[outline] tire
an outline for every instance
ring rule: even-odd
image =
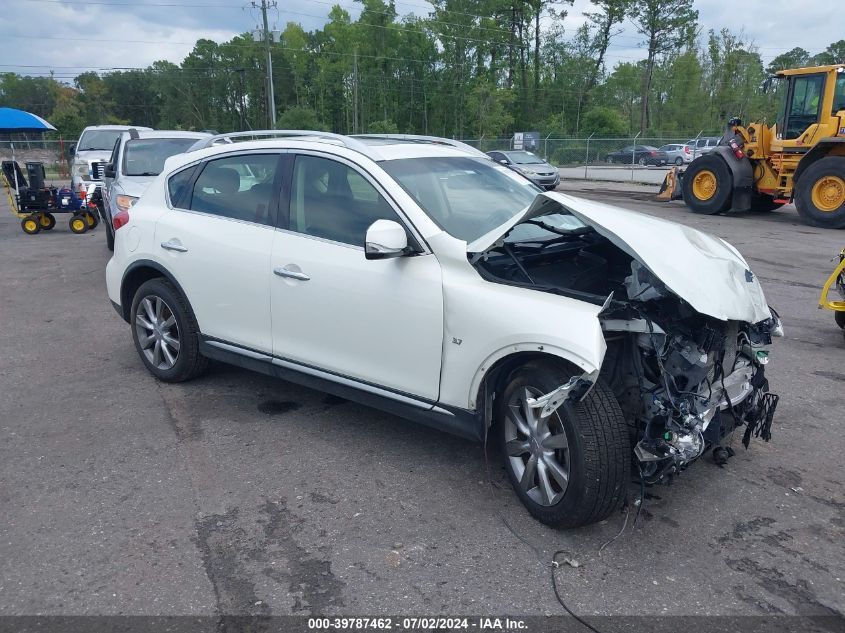
[[[608,156],[607,158],[607,162],[610,164],[614,164],[615,163],[615,159],[612,157]]]
[[[682,157],[676,157],[674,163],[676,166],[680,166],[683,165],[684,162]]]
[[[770,212],[781,208],[785,204],[780,202],[775,202],[774,198],[767,194],[757,193],[753,193],[752,196],[750,211],[755,212]]]
[[[130,314],[132,335],[136,350],[147,369],[157,378],[165,382],[182,382],[200,376],[207,368],[208,360],[199,353],[199,329],[193,312],[187,301],[169,281],[157,277],[141,285],[133,298]]]
[[[836,324],[841,328],[845,330],[845,312],[841,311],[835,311],[834,314]]]
[[[39,219],[39,215],[36,213],[31,213],[21,220],[21,227],[24,232],[30,235],[38,234],[42,228]]]
[[[513,420],[528,408],[523,405],[526,391],[534,396],[552,391],[569,380],[574,372],[559,364],[543,361],[526,363],[511,374],[497,406],[496,415],[498,442],[509,478],[517,495],[530,514],[543,523],[558,528],[573,528],[600,521],[620,507],[625,496],[631,459],[628,432],[621,410],[612,392],[602,381],[598,382],[584,400],[576,405],[565,404],[539,425],[552,433],[544,441],[554,438],[550,446],[528,439]],[[568,471],[568,480],[557,477],[554,472]],[[543,472],[549,486],[543,486]],[[568,448],[552,448],[566,443]],[[534,471],[528,470],[533,459]],[[525,479],[526,485],[521,485],[521,479]]]
[[[48,212],[43,212],[45,213],[40,214],[39,221],[40,226],[42,230],[48,231],[53,229],[56,224],[56,220],[54,215]]]
[[[706,155],[695,159],[685,171],[682,181],[682,188],[683,198],[686,204],[694,213],[712,215],[724,212],[729,208],[733,189],[733,181],[729,168],[719,156]]]
[[[837,156],[828,156],[811,164],[801,175],[795,187],[795,203],[798,213],[808,225],[825,228],[845,228],[845,157]]]
[[[646,166],[647,164],[646,158],[644,157],[642,157],[637,160],[637,164],[641,166]]]
[[[90,230],[94,230],[98,226],[99,222],[99,218],[96,211],[87,210],[81,213],[85,218],[87,223]]]
[[[73,233],[79,234],[83,234],[87,231],[89,227],[87,219],[81,214],[74,214],[69,221],[69,225],[70,229]]]

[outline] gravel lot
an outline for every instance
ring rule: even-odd
[[[53,232],[27,237],[3,200],[0,204],[0,350],[0,615],[27,614],[471,614],[565,614],[551,589],[550,559],[557,549],[579,564],[556,570],[558,584],[569,607],[579,614],[836,615],[845,611],[845,443],[842,425],[845,343],[831,313],[816,310],[819,289],[845,239],[845,234],[801,225],[792,206],[771,214],[705,218],[688,213],[681,203],[653,203],[651,189],[564,182],[562,190],[676,220],[726,237],[745,255],[783,319],[787,336],[776,343],[768,373],[774,390],[782,395],[770,444],[754,440],[721,470],[706,457],[668,486],[653,488],[639,521],[600,553],[599,548],[623,527],[622,513],[599,525],[567,533],[551,530],[531,519],[505,484],[503,471],[493,464],[490,486],[481,447],[334,397],[227,366],[215,365],[207,377],[182,385],[159,384],[145,371],[132,345],[128,327],[114,312],[105,294],[104,267],[108,257],[103,228],[80,236],[70,234],[64,214]]]

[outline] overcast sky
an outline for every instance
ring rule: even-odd
[[[260,23],[260,11],[253,9],[248,1],[222,0],[4,0],[4,31],[0,37],[0,71],[14,71],[22,74],[43,75],[53,70],[58,79],[68,80],[83,71],[113,68],[144,67],[159,59],[180,63],[199,37],[224,41],[239,33],[251,30]],[[758,48],[765,63],[778,54],[799,46],[813,53],[821,51],[830,43],[845,37],[842,21],[831,19],[831,0],[695,0],[701,30],[728,28],[735,32],[742,31]],[[301,23],[307,31],[320,27],[333,4],[340,4],[355,17],[360,12],[354,0],[279,0],[279,7],[270,13],[271,24],[281,29],[290,21]],[[608,52],[608,65],[642,58],[641,38],[629,22]],[[589,0],[576,0],[565,23],[570,34],[584,21],[583,12],[591,7]],[[428,11],[425,0],[396,0],[399,14],[427,15]]]

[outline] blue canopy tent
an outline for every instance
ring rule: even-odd
[[[56,128],[42,118],[34,114],[24,111],[12,108],[4,107],[0,107],[0,134],[29,133],[40,133],[57,130]],[[19,188],[17,178],[17,170],[15,170],[15,193],[19,196]],[[12,155],[12,161],[15,161],[14,150],[14,142],[10,140]]]

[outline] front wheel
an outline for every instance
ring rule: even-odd
[[[518,497],[532,515],[543,523],[560,528],[574,528],[602,520],[620,506],[625,495],[630,461],[630,448],[626,425],[620,408],[612,392],[603,382],[597,383],[583,401],[576,404],[565,403],[547,418],[540,417],[540,409],[529,406],[527,400],[550,392],[567,382],[574,372],[556,363],[539,361],[528,363],[512,373],[500,399],[496,414],[499,442],[508,476]]]
[[[836,324],[841,328],[845,330],[845,311],[835,311],[834,314]]]
[[[187,301],[169,281],[159,278],[146,281],[137,291],[131,306],[131,323],[133,340],[140,357],[149,371],[160,380],[167,382],[182,382],[198,376],[206,370],[208,360],[199,354],[199,330],[194,314]]]
[[[813,163],[801,174],[795,187],[795,203],[798,213],[807,224],[824,228],[845,228],[845,156],[828,156]]]
[[[684,162],[682,157],[676,157],[674,163],[676,166],[680,166],[683,165]]]
[[[712,215],[726,211],[729,207],[733,188],[733,181],[729,168],[721,157],[706,155],[694,160],[686,170],[683,176],[682,183],[683,198],[686,204],[694,213]]]

